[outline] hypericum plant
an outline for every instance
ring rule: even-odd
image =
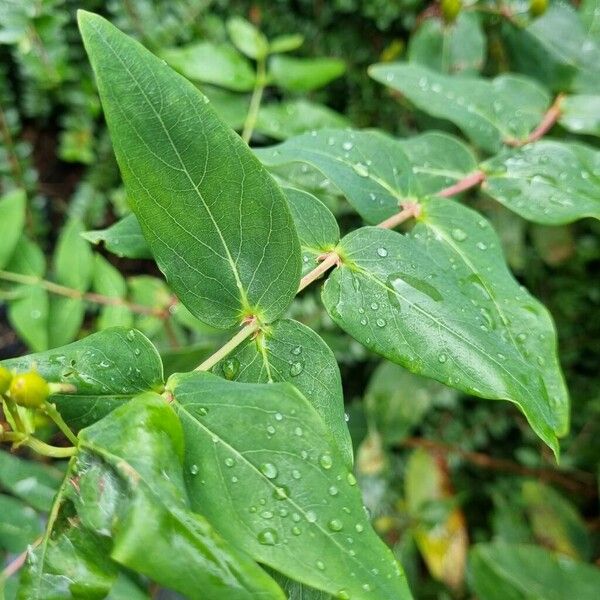
[[[377,132],[346,129],[316,130],[255,152],[219,118],[208,99],[194,85],[99,16],[83,12],[78,16],[133,214],[117,225],[120,247],[152,255],[181,303],[197,318],[214,328],[233,331],[231,339],[193,371],[164,378],[160,356],[148,338],[132,328],[110,328],[63,347],[3,362],[0,380],[3,409],[11,429],[1,439],[52,456],[72,457],[52,508],[46,533],[29,555],[20,586],[20,598],[71,597],[98,598],[113,593],[134,598],[140,575],[195,599],[283,599],[285,593],[321,597],[313,588],[342,600],[410,598],[399,562],[371,528],[352,469],[353,455],[345,420],[339,370],[331,350],[313,330],[284,316],[297,293],[331,271],[322,288],[322,302],[334,322],[366,347],[405,368],[480,398],[509,400],[519,406],[537,435],[558,455],[558,439],[568,431],[568,397],[556,355],[556,335],[548,311],[511,277],[496,235],[484,216],[449,198],[475,186],[527,219],[546,224],[566,223],[583,216],[599,216],[600,155],[593,148],[573,142],[539,140],[559,120],[563,128],[597,134],[597,123],[586,111],[586,97],[559,95],[554,101],[541,86],[523,76],[503,75],[490,81],[472,77],[452,78],[416,64],[375,64],[370,75],[399,92],[424,111],[453,122],[491,158],[481,161],[456,137],[436,132],[399,140]],[[368,225],[341,237],[335,217],[309,190],[334,186]],[[46,413],[73,444],[67,449],[48,445],[36,435],[36,410]],[[10,218],[1,222],[3,236],[13,234],[9,219],[24,222],[23,199],[16,193],[0,205]],[[244,53],[265,60],[263,40],[248,28],[235,34]],[[5,265],[20,240],[14,234],[0,256]],[[412,226],[401,233],[392,230],[404,223]],[[250,120],[244,138],[253,134]]]

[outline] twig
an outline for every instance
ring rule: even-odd
[[[334,252],[330,252],[319,257],[321,263],[314,269],[301,279],[298,291],[299,292],[306,288],[309,285],[324,274],[331,268],[340,264],[340,258],[338,254]]]
[[[504,141],[508,146],[519,147],[538,140],[542,137],[553,127],[560,117],[561,113],[561,104],[564,98],[564,94],[559,94],[545,114],[542,120],[534,131],[533,131],[525,138],[521,140],[512,138],[506,139]]]
[[[450,197],[467,190],[480,184],[485,180],[485,174],[481,171],[478,170],[460,180],[456,183],[440,191],[436,195],[443,197]]]
[[[582,493],[588,496],[593,497],[597,495],[593,475],[586,473],[572,473],[572,477],[566,476],[552,469],[526,467],[507,459],[493,457],[479,452],[467,451],[459,447],[423,438],[413,438],[406,439],[401,442],[401,446],[412,448],[425,448],[445,454],[456,454],[467,461],[482,468],[508,472],[528,477],[534,477],[554,483],[572,492]],[[580,477],[580,481],[573,479],[576,475]],[[584,475],[588,482],[583,482]]]

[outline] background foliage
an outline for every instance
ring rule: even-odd
[[[136,229],[122,220],[118,229],[104,230],[129,212],[91,72],[75,23],[76,8],[98,11],[202,87],[224,119],[241,132],[254,84],[254,66],[231,43],[226,21],[233,15],[246,16],[271,39],[284,34],[301,34],[305,42],[294,51],[271,58],[272,83],[265,92],[252,144],[264,146],[319,127],[376,127],[401,138],[431,129],[461,135],[493,153],[495,142],[449,122],[418,95],[418,84],[408,90],[409,72],[399,75],[405,88],[389,92],[370,65],[407,60],[417,83],[422,67],[439,73],[441,84],[452,85],[460,76],[480,74],[489,79],[508,72],[525,74],[552,92],[574,92],[552,139],[577,140],[599,150],[600,44],[600,6],[592,0],[575,7],[555,2],[540,16],[544,2],[470,2],[453,21],[453,3],[431,4],[417,0],[366,0],[240,2],[233,0],[122,1],[0,0],[0,268],[22,277],[1,276],[0,359],[49,349],[112,326],[137,327],[158,346],[168,374],[194,367],[225,341],[223,334],[199,322],[174,297],[151,261]],[[600,421],[600,334],[599,225],[597,220],[536,224],[522,218],[480,191],[471,191],[468,201],[493,222],[513,274],[549,309],[558,329],[560,358],[571,397],[571,432],[561,442],[560,466],[511,404],[482,402],[383,361],[338,329],[309,289],[293,305],[291,317],[315,329],[330,345],[341,367],[347,418],[355,450],[355,468],[374,527],[402,561],[416,598],[505,598],[509,588],[516,597],[567,598],[573,581],[563,573],[576,568],[582,589],[577,598],[587,597],[586,578],[599,555],[598,472]],[[0,468],[0,546],[7,564],[39,536],[63,467],[2,454]],[[345,234],[362,222],[331,189],[316,186],[313,190],[334,213]],[[11,229],[2,227],[25,204],[26,238],[11,240]],[[243,355],[222,366],[235,376]],[[202,61],[217,65],[213,73],[197,70]],[[311,174],[299,170],[291,175],[307,183]],[[131,580],[123,578],[123,595],[132,594]],[[46,277],[48,285],[32,285],[30,277]],[[515,88],[506,88],[509,105]],[[15,578],[6,585],[11,598]],[[281,40],[292,48],[299,40]]]

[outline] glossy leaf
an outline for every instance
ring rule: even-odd
[[[597,567],[576,561],[563,555],[554,555],[550,551],[536,546],[496,543],[492,544],[478,544],[471,550],[469,559],[472,587],[480,600],[527,600],[531,598],[542,600],[563,600],[567,598],[577,598],[577,600],[595,600],[600,584],[600,572]]]
[[[35,511],[21,501],[7,495],[0,493],[0,549],[13,553],[20,553],[40,535],[41,531],[41,526],[39,517]]]
[[[0,200],[0,269],[4,269],[8,263],[14,251],[21,236],[25,221],[26,201],[25,192],[19,188],[3,195]]]
[[[564,98],[560,105],[561,112],[559,122],[566,129],[574,133],[600,136],[600,95],[572,95]]]
[[[555,225],[569,223],[581,218],[590,217],[600,218],[600,152],[582,144],[551,141],[536,142],[508,154],[495,157],[483,164],[482,169],[488,174],[481,188],[493,198],[525,218],[540,224]]]
[[[253,59],[263,59],[267,54],[269,49],[269,45],[265,36],[250,22],[240,17],[233,17],[227,21],[226,27],[231,40],[240,52]]]
[[[284,190],[301,245],[302,259],[302,275],[304,276],[318,265],[318,259],[322,254],[333,250],[339,241],[340,233],[339,228],[334,216],[329,210],[318,198],[307,192],[293,188],[284,188]]]
[[[261,133],[277,140],[283,140],[310,131],[328,128],[340,128],[349,127],[350,123],[347,118],[324,105],[314,103],[304,99],[297,99],[263,105],[259,112],[256,130]]]
[[[283,194],[238,136],[221,122],[203,96],[193,85],[164,65],[161,61],[100,17],[80,12],[80,25],[85,44],[95,71],[110,131],[133,211],[137,215],[152,252],[174,291],[193,314],[213,326],[225,328],[238,324],[246,315],[257,315],[266,322],[275,318],[289,305],[297,290],[300,270],[299,246]]]
[[[395,140],[378,132],[324,129],[299,136],[273,147],[255,151],[266,166],[273,167],[298,162],[307,163],[324,174],[347,198],[350,203],[368,223],[377,223],[397,212],[400,203],[412,197],[417,190],[408,159],[401,145]]]
[[[487,221],[473,211],[449,200],[432,199],[423,202],[423,212],[416,225],[408,235],[376,228],[359,229],[342,239],[338,248],[344,264],[328,278],[323,289],[323,300],[330,315],[340,326],[370,349],[418,374],[430,377],[473,395],[485,398],[510,400],[519,406],[538,435],[557,453],[557,436],[564,435],[568,428],[568,398],[556,356],[556,336],[551,318],[545,308],[516,283],[502,260],[499,241]]]
[[[419,184],[422,194],[428,195],[433,194],[456,183],[477,169],[477,160],[470,148],[456,137],[448,134],[436,132],[428,132],[419,135],[399,140],[400,145],[407,156],[412,166],[412,171]]]
[[[486,49],[486,41],[478,14],[471,12],[461,12],[455,22],[449,23],[437,18],[425,19],[417,30],[410,38],[408,50],[408,60],[412,63],[419,64],[435,71],[452,74],[476,74],[483,67]]]
[[[127,293],[127,285],[125,280],[119,271],[100,255],[95,256],[93,283],[93,287],[94,291],[106,297],[124,300]],[[98,318],[97,327],[99,331],[114,326],[129,327],[133,326],[133,315],[130,309],[126,306],[112,306],[108,305],[101,308],[100,314]]]
[[[90,231],[81,234],[85,239],[94,244],[98,244],[103,243],[105,249],[120,257],[136,259],[152,258],[152,255],[145,239],[138,221],[134,214],[130,214],[104,230]]]
[[[214,368],[214,373],[239,382],[256,383],[288,382],[294,385],[314,407],[331,433],[348,466],[351,466],[353,461],[352,445],[345,421],[343,396],[340,373],[335,357],[329,347],[314,331],[296,321],[284,319],[275,322],[265,333],[261,333],[253,340],[248,340]]]
[[[541,120],[550,100],[546,91],[533,81],[517,75],[501,75],[492,80],[462,77],[458,78],[440,74],[423,67],[411,64],[396,63],[373,65],[368,72],[376,80],[402,93],[418,108],[431,115],[453,122],[477,145],[490,152],[497,152],[507,140],[524,140]]]
[[[362,600],[374,598],[409,598],[410,594],[398,564],[370,527],[356,483],[327,428],[313,406],[290,384],[243,384],[225,381],[205,373],[172,376],[168,386],[175,399],[173,404],[183,424],[186,442],[187,480],[193,507],[200,508],[223,536],[235,543],[256,559],[301,582],[343,598]]]
[[[82,427],[94,422],[141,392],[162,389],[162,365],[157,351],[147,338],[138,331],[117,327],[94,334],[66,346],[42,353],[1,361],[1,366],[21,372],[34,368],[49,381],[73,384],[76,388],[76,393],[54,395],[51,400],[56,403],[63,417],[74,427]]]
[[[177,48],[167,49],[160,52],[160,56],[173,68],[189,79],[218,86],[235,91],[247,91],[252,90],[256,78],[250,63],[231,46],[227,44],[217,44],[204,41]]]
[[[269,60],[269,74],[274,84],[286,90],[294,92],[306,92],[321,88],[344,74],[346,67],[344,61],[336,58],[302,58],[283,56],[275,56]]]

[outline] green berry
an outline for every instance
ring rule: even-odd
[[[11,399],[18,405],[30,408],[36,408],[42,405],[49,397],[50,391],[48,384],[38,373],[31,371],[30,372],[16,375],[11,380],[9,391]]]
[[[441,0],[441,9],[443,17],[446,22],[451,23],[455,21],[461,10],[463,5],[462,0]]]
[[[3,394],[8,391],[12,378],[12,373],[7,369],[3,367],[0,367],[0,394]]]
[[[530,0],[529,10],[532,16],[538,17],[546,12],[548,5],[548,0]]]

